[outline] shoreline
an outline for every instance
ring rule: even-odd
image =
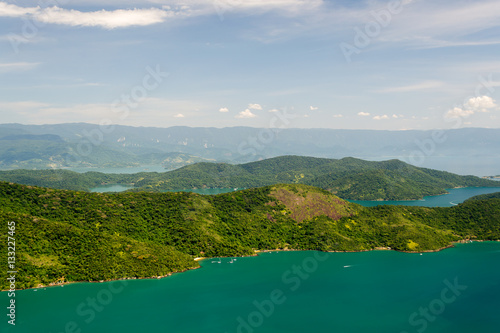
[[[286,249],[258,250],[254,250],[254,255],[240,256],[230,256],[235,258],[256,257],[260,253],[283,252],[315,251],[329,253],[357,253],[375,251],[391,251],[410,254],[429,253],[433,253],[440,252],[447,249],[455,247],[456,244],[468,244],[476,242],[500,242],[500,240],[475,240],[465,239],[454,242],[447,246],[432,250],[416,251],[400,251],[387,247],[378,247],[371,249],[352,251],[329,251]],[[47,285],[40,285],[36,287],[32,287],[23,289],[17,289],[14,291],[19,291],[35,289],[61,287],[72,284],[81,283],[102,283],[127,280],[144,280],[163,279],[171,276],[175,274],[179,274],[185,272],[202,268],[201,264],[200,266],[186,269],[182,271],[172,272],[162,276],[142,277],[128,277],[117,279],[93,281],[70,281],[59,283],[54,283]],[[219,257],[199,257],[192,259],[196,262],[205,261],[203,260],[218,258],[231,258],[221,256]],[[11,290],[7,289],[5,290],[1,290],[1,292],[7,292]]]
[[[202,267],[198,266],[175,272],[171,272],[167,274],[162,276],[140,277],[127,277],[116,279],[105,280],[91,281],[70,281],[54,283],[51,283],[47,285],[40,285],[33,287],[22,289],[15,289],[15,291],[31,290],[35,290],[44,288],[50,288],[63,287],[67,285],[82,283],[89,283],[94,284],[112,282],[116,281],[137,280],[144,280],[163,279],[171,276],[175,274],[179,274],[184,273],[188,271],[199,269]],[[10,292],[10,288],[5,290],[1,290],[0,292]]]

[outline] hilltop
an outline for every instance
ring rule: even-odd
[[[260,161],[236,165],[221,163],[211,163],[203,162],[190,165],[165,173],[145,172],[133,174],[107,174],[92,172],[81,174],[65,170],[22,170],[0,171],[0,180],[28,185],[41,186],[63,189],[87,191],[94,187],[104,184],[125,184],[134,186],[133,191],[163,192],[169,190],[175,190],[209,188],[252,188],[284,183],[312,185],[329,191],[344,199],[355,200],[414,200],[421,199],[425,196],[445,194],[448,188],[482,186],[499,187],[498,182],[473,176],[461,176],[447,172],[416,167],[398,160],[375,162],[352,158],[332,159],[296,156],[282,156]]]
[[[281,184],[211,196],[204,196],[191,193],[131,193],[103,194],[51,189],[0,182],[0,220],[16,222],[16,255],[18,287],[25,288],[65,281],[90,281],[161,276],[198,267],[195,257],[241,256],[254,254],[255,250],[287,249],[331,251],[363,251],[383,247],[403,251],[424,251],[437,250],[463,239],[500,239],[500,199],[472,201],[450,208],[437,208],[386,206],[366,208],[345,201],[327,191],[306,185],[294,184]],[[7,243],[5,238],[0,245],[0,254],[7,257]],[[6,270],[1,271],[2,288],[6,287]],[[3,236],[7,235],[7,223],[3,223]]]

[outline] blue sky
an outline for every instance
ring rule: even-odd
[[[0,122],[34,124],[77,122],[104,123],[109,122],[126,125],[167,127],[180,125],[225,127],[230,126],[271,127],[286,114],[286,126],[300,128],[385,129],[391,130],[479,127],[500,128],[500,4],[499,0],[469,1],[454,0],[350,1],[320,0],[159,0],[141,1],[79,0],[51,0],[35,1],[0,1]]]

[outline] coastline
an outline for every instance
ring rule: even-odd
[[[93,281],[74,281],[58,282],[47,285],[40,285],[36,287],[21,289],[15,289],[17,291],[46,288],[63,287],[67,285],[78,283],[102,283],[125,280],[142,280],[163,279],[173,275],[183,273],[185,272],[202,268],[201,264],[200,266],[187,269],[182,271],[172,272],[162,276],[140,277],[128,277],[117,279]],[[500,240],[476,240],[465,239],[450,243],[450,245],[438,249],[419,251],[400,251],[387,247],[378,247],[371,249],[352,251],[320,251],[318,252],[333,253],[357,253],[375,251],[391,251],[411,254],[426,253],[433,253],[438,252],[455,247],[456,244],[467,244],[477,242],[500,242]],[[317,250],[291,249],[285,248],[287,249],[278,249],[254,250],[254,255],[240,256],[230,256],[235,258],[254,257],[258,256],[261,253],[282,252],[303,251],[319,251]],[[218,258],[231,258],[221,256],[219,257],[198,257],[193,259],[196,263],[204,260]],[[1,290],[1,292],[8,292],[9,288],[5,290]]]
[[[44,288],[48,288],[63,287],[66,285],[81,283],[91,283],[93,284],[98,283],[102,283],[118,281],[133,280],[146,280],[161,279],[166,278],[175,274],[178,274],[193,270],[199,269],[202,267],[200,266],[196,267],[192,267],[181,271],[171,272],[167,274],[162,276],[140,277],[127,277],[116,279],[103,280],[95,281],[76,281],[54,282],[47,285],[40,285],[33,287],[22,289],[15,289],[15,291],[30,290],[35,289],[33,290]],[[0,292],[7,292],[11,290],[7,289],[5,290],[1,290]],[[203,259],[208,259],[207,257]]]

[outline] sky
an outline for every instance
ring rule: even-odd
[[[80,122],[162,127],[181,126],[204,127],[229,127],[233,126],[397,130],[473,127],[500,128],[500,2],[496,0],[401,0],[389,1],[325,0],[123,0],[44,0],[36,1],[13,0],[0,2],[0,123],[45,124]]]

